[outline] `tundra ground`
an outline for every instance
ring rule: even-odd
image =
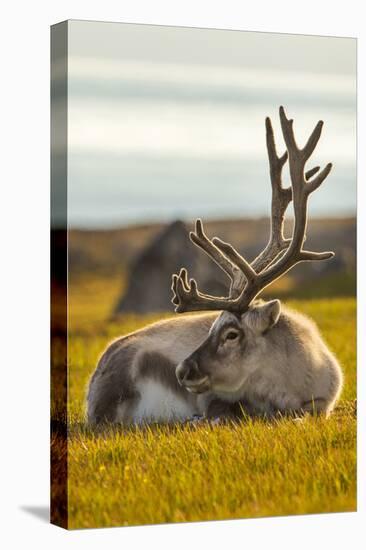
[[[352,511],[356,509],[356,307],[354,298],[292,300],[286,303],[313,318],[318,324],[326,341],[342,363],[345,381],[342,397],[333,415],[327,420],[320,418],[307,418],[300,422],[282,418],[273,422],[247,419],[237,425],[153,426],[149,428],[124,430],[113,425],[95,431],[85,426],[85,397],[86,385],[100,354],[112,338],[132,331],[163,316],[126,316],[114,321],[107,320],[111,304],[119,292],[118,285],[101,286],[97,281],[70,286],[69,369],[69,395],[68,492],[70,528],[100,527],[295,514]]]

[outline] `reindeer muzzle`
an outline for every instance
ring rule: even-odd
[[[176,374],[179,384],[184,387],[189,391],[193,393],[203,393],[209,389],[209,377],[201,372],[200,371],[197,362],[193,359],[187,359],[179,364],[176,370]]]

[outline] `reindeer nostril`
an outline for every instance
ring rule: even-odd
[[[184,382],[188,380],[189,380],[189,378],[190,370],[188,369],[184,371],[181,381]]]
[[[199,371],[198,372],[198,367],[197,363],[193,360],[185,360],[177,369],[176,374],[179,382],[182,383],[194,379],[197,375]]]
[[[187,369],[186,373],[185,380],[192,380],[192,379],[197,372],[197,366],[196,362],[191,360],[187,365]]]
[[[182,383],[185,377],[185,371],[180,368],[181,369],[177,369],[176,374],[178,380],[180,384],[181,383]]]
[[[182,384],[184,380],[187,373],[186,374],[186,369],[184,368],[184,364],[180,365],[179,365],[176,370],[176,376],[178,380],[179,383]]]

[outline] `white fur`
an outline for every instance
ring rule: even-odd
[[[172,391],[163,386],[158,382],[148,379],[137,383],[137,388],[141,396],[137,406],[133,414],[133,422],[138,424],[143,422],[156,421],[164,422],[177,421],[182,421],[197,413],[190,404],[182,400]]]

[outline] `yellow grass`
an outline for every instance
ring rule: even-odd
[[[121,288],[117,281],[92,281],[86,286],[71,282],[70,303],[69,370],[69,434],[68,457],[69,479],[69,528],[76,528],[251,517],[356,510],[356,426],[355,407],[356,385],[355,300],[351,298],[331,300],[293,301],[288,304],[311,316],[319,325],[327,342],[341,361],[345,376],[345,386],[339,406],[330,419],[308,418],[300,422],[287,419],[271,422],[246,419],[238,425],[154,426],[150,428],[125,430],[112,426],[94,431],[85,426],[85,388],[99,356],[111,338],[134,330],[162,316],[126,316],[116,321],[108,321],[108,314]]]

